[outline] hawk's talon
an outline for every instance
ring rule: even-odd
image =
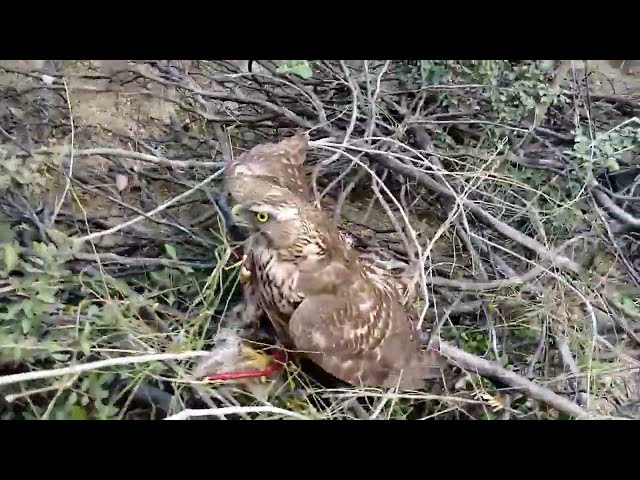
[[[243,263],[240,269],[239,276],[239,281],[243,284],[249,284],[252,276],[250,271],[249,271]]]

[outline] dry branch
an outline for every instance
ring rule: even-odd
[[[560,254],[555,254],[540,243],[501,221],[468,199],[460,199],[461,203],[473,213],[490,226],[507,237],[536,252],[543,258],[551,262],[557,267],[577,273],[583,269],[576,262]],[[427,174],[414,167],[403,163],[391,156],[380,154],[371,154],[379,163],[410,178],[415,179],[429,188],[447,197],[456,199],[455,195],[448,189],[435,181]]]
[[[206,167],[221,168],[224,162],[208,162],[195,160],[191,161],[172,160],[167,158],[144,153],[112,148],[94,148],[92,149],[82,149],[74,151],[74,156],[78,157],[85,156],[110,156],[126,158],[151,163],[162,166],[167,166],[182,169],[187,168]],[[47,153],[52,150],[40,150],[35,153]]]
[[[462,368],[488,378],[497,379],[519,391],[529,397],[547,404],[558,411],[568,414],[579,419],[587,419],[591,414],[575,403],[560,396],[545,387],[536,384],[522,376],[508,370],[497,363],[489,361],[466,352],[443,341],[434,339],[434,349],[439,349],[440,353]]]
[[[624,225],[632,227],[636,229],[640,229],[640,218],[636,218],[614,203],[612,199],[599,189],[593,188],[592,192],[597,201],[615,218],[624,224]]]
[[[181,353],[171,354],[167,353],[163,354],[153,354],[123,357],[114,358],[81,364],[57,369],[36,371],[10,375],[0,376],[0,386],[13,384],[20,382],[77,374],[103,368],[159,361],[180,360],[188,359],[210,355],[210,353],[205,351],[190,351]]]
[[[300,420],[309,420],[309,418],[305,416],[292,411],[270,406],[257,406],[253,407],[228,407],[208,409],[188,409],[164,419],[165,420],[187,420],[192,417],[215,416],[224,418],[227,415],[231,415],[243,413],[268,413],[276,415],[294,418]]]
[[[222,175],[223,170],[218,170],[217,172],[211,175],[193,187],[143,215],[140,215],[134,218],[112,228],[102,231],[89,234],[79,238],[74,238],[73,241],[79,244],[87,241],[91,241],[101,237],[115,233],[136,223],[154,215],[164,210],[211,182]]]

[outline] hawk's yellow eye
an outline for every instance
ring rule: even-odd
[[[257,212],[256,214],[256,218],[258,222],[263,223],[267,222],[267,221],[269,217],[267,213],[261,212]]]

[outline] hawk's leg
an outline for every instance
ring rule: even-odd
[[[269,352],[263,347],[272,344],[272,335],[260,327],[260,322],[263,312],[258,303],[253,289],[250,284],[244,286],[244,300],[231,309],[223,319],[209,356],[203,358],[196,366],[194,375],[199,378],[206,377],[212,381],[237,381],[243,379],[250,379],[268,377],[275,373],[287,361],[282,352]],[[261,347],[254,348],[257,344]]]
[[[238,335],[249,340],[253,340],[256,335],[260,337],[260,320],[264,313],[257,300],[254,290],[250,284],[244,286],[243,296],[243,300],[232,308],[225,317],[223,321],[227,328],[231,328],[237,331]]]

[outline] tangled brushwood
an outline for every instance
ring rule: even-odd
[[[0,61],[0,417],[4,419],[145,419],[230,418],[253,419],[507,419],[640,418],[640,246],[640,84],[634,76],[603,61],[292,61]],[[258,145],[277,142],[300,131],[310,135],[303,169],[311,197],[364,256],[360,259],[399,278],[411,271],[416,293],[410,301],[424,338],[446,358],[456,375],[421,390],[364,388],[346,384],[294,356],[280,357],[254,345],[278,341],[267,322],[254,329],[249,349],[237,314],[247,277],[224,199],[223,166]],[[236,371],[265,373],[260,377],[232,374]]]

